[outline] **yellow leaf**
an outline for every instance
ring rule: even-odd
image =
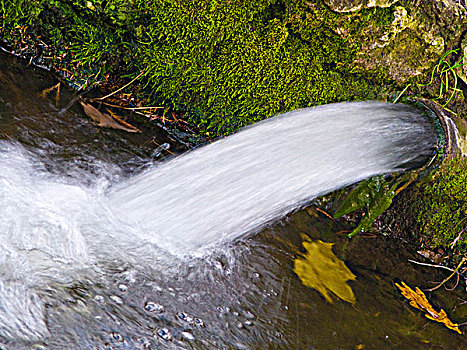
[[[424,316],[431,320],[442,323],[448,328],[462,334],[458,327],[458,324],[454,324],[447,316],[446,312],[442,308],[438,313],[428,301],[424,293],[417,287],[413,290],[405,283],[402,280],[400,285],[396,283],[396,286],[401,290],[401,294],[410,301],[410,305],[427,313]]]
[[[304,285],[315,289],[322,294],[327,301],[331,303],[333,302],[329,292],[330,291],[343,300],[352,303],[356,302],[355,296],[351,288],[347,283],[348,280],[355,280],[356,276],[347,268],[343,261],[339,260],[332,251],[333,243],[326,243],[319,240],[313,242],[304,241],[303,245],[307,252],[306,254],[294,260],[294,271],[301,280]]]

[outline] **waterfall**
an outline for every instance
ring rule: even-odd
[[[247,233],[253,232],[265,224],[302,206],[318,196],[374,175],[389,173],[421,164],[434,154],[437,139],[436,132],[423,113],[407,105],[376,102],[335,103],[333,104],[297,110],[258,123],[235,134],[194,150],[155,167],[115,187],[110,191],[107,204],[112,212],[135,229],[140,238],[172,252],[192,251],[204,246],[233,240]]]

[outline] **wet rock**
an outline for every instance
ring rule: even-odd
[[[102,305],[106,302],[105,301],[104,297],[100,295],[96,295],[94,298],[94,301],[99,304]]]
[[[243,314],[247,319],[252,320],[256,319],[256,316],[254,314],[247,310],[246,310],[242,312],[244,313]]]

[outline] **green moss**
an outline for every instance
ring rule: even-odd
[[[462,230],[467,227],[467,158],[459,158],[450,161],[446,161],[430,182],[423,186],[423,197],[419,203],[418,217],[418,221],[423,231],[431,237],[431,246],[449,246]],[[456,250],[465,253],[467,248],[467,232],[465,232],[456,243]]]
[[[1,14],[4,23],[2,37],[11,42],[19,39],[15,28],[27,25],[32,37],[46,42],[48,54],[61,57],[52,63],[70,71],[80,78],[78,86],[88,78],[98,80],[108,73],[123,76],[135,77],[141,69],[146,71],[139,97],[152,104],[161,104],[178,112],[186,112],[186,118],[203,132],[210,132],[217,135],[234,131],[240,127],[288,110],[326,103],[376,97],[377,92],[387,81],[381,71],[362,73],[356,72],[352,65],[360,46],[358,36],[366,26],[386,26],[392,21],[392,10],[376,8],[361,11],[356,14],[335,14],[319,1],[307,3],[290,0],[231,0],[114,0],[72,1],[46,0],[26,1],[0,0],[3,10]]]

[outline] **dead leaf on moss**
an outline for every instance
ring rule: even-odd
[[[397,282],[396,285],[401,291],[401,294],[410,301],[410,305],[427,313],[424,316],[431,320],[442,323],[448,328],[457,332],[460,334],[464,334],[458,329],[458,324],[453,323],[447,316],[446,312],[442,308],[438,313],[432,306],[428,301],[424,293],[417,287],[413,290],[405,283],[402,280],[400,286]]]
[[[313,288],[320,292],[328,302],[332,303],[333,301],[328,291],[333,293],[341,299],[350,303],[356,303],[356,298],[351,288],[347,283],[348,280],[355,280],[356,276],[347,268],[343,261],[337,258],[332,250],[333,243],[326,243],[319,240],[314,242],[304,241],[303,246],[307,251],[305,255],[297,258],[294,262],[294,271],[299,277],[304,285],[308,287]]]
[[[125,122],[119,118],[117,120],[107,113],[103,113],[96,108],[90,104],[80,100],[80,103],[86,115],[96,122],[98,126],[112,128],[122,130],[129,132],[137,132],[141,133],[142,131],[130,124]]]

